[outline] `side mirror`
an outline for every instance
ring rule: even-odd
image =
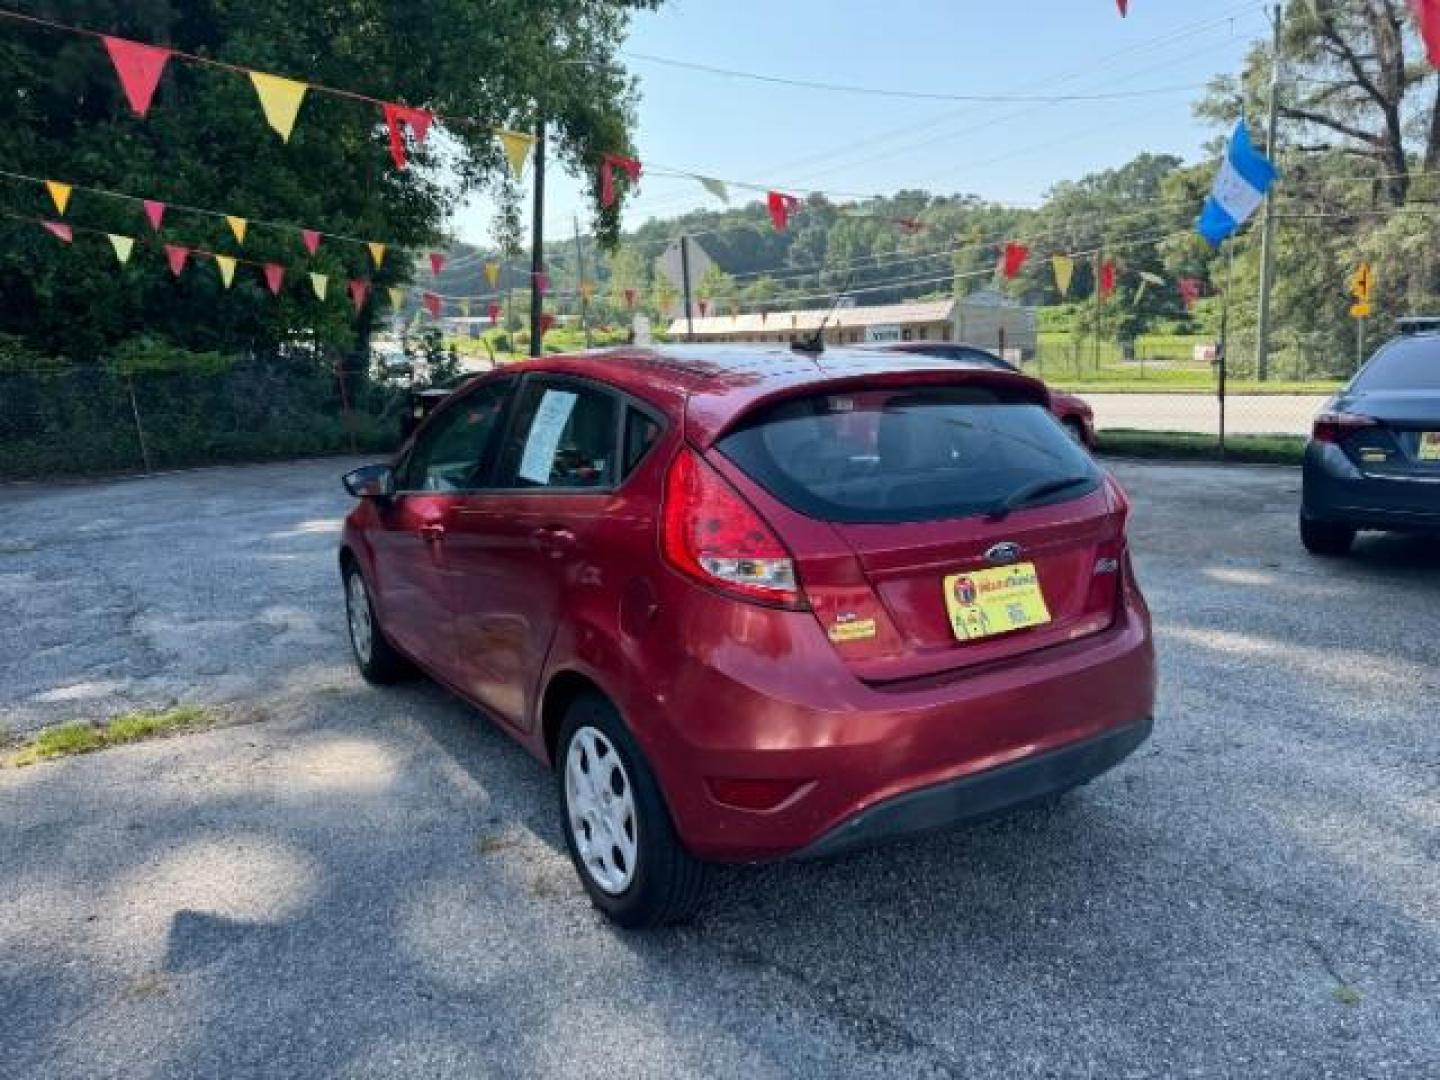
[[[369,498],[381,501],[388,499],[394,494],[395,486],[394,472],[388,464],[374,464],[360,467],[345,474],[342,478],[342,483],[349,494],[356,498]]]

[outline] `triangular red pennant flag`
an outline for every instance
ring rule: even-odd
[[[1412,0],[1413,13],[1426,48],[1428,58],[1432,66],[1440,67],[1440,0]]]
[[[540,314],[540,331],[542,336],[550,330],[554,326],[555,320],[555,316],[549,312],[545,312]]]
[[[699,312],[702,318],[706,317],[709,305],[707,300],[701,298],[698,303]]]
[[[1126,17],[1128,14],[1128,0],[1117,0],[1117,5],[1119,12],[1122,17]]]
[[[436,294],[427,290],[422,296],[422,302],[433,318],[439,318],[442,306],[440,297]]]
[[[361,279],[353,279],[349,282],[348,291],[357,313],[362,309],[366,301],[370,287],[368,281]]]
[[[430,252],[429,259],[433,276],[439,276],[446,260],[445,254],[437,252]]]
[[[623,290],[624,300],[627,307],[634,308],[636,301],[636,290],[633,288],[627,288]]]
[[[44,228],[53,235],[67,244],[73,242],[73,232],[72,228],[69,224],[61,222],[46,221],[42,223]]]
[[[101,35],[132,110],[140,117],[146,116],[160,77],[171,54],[170,50],[115,37]]]
[[[182,273],[191,252],[188,248],[179,245],[165,244],[164,248],[169,265],[173,275],[178,278]]]
[[[263,268],[263,272],[266,283],[272,294],[278,295],[282,287],[284,276],[284,267],[276,263],[266,263]]]
[[[903,233],[910,235],[915,235],[923,231],[924,225],[917,219],[909,218],[896,219],[896,223]]]
[[[1005,245],[1003,259],[1003,273],[1005,278],[1012,279],[1018,274],[1029,254],[1028,246],[1018,243],[1012,242]]]
[[[501,313],[501,307],[498,303],[492,302],[487,306],[487,314],[492,324],[498,324]]]
[[[143,201],[144,212],[153,230],[159,231],[166,211],[166,203],[148,199]]]
[[[549,290],[549,278],[546,272],[541,271],[533,273],[535,285],[539,293],[544,294]]]
[[[1098,287],[1101,298],[1107,297],[1113,293],[1116,285],[1116,268],[1114,262],[1106,261],[1101,265]]]
[[[767,195],[767,208],[774,228],[778,231],[785,231],[789,217],[799,207],[799,199],[794,196],[771,190]]]
[[[322,237],[318,231],[310,229],[302,229],[302,242],[308,253],[314,255],[317,251]]]
[[[640,162],[633,158],[620,155],[603,154],[599,171],[600,185],[600,202],[603,207],[610,207],[615,201],[614,174],[617,169],[623,171],[627,176],[631,184],[638,183],[643,168]]]
[[[409,128],[417,146],[423,144],[434,116],[429,111],[386,102],[383,106],[384,117],[389,131],[389,146],[393,161],[398,169],[406,169],[407,157],[402,125]]]

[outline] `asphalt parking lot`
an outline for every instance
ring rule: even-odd
[[[614,931],[589,908],[564,854],[549,776],[476,714],[425,682],[382,692],[364,685],[349,666],[332,546],[347,502],[336,480],[346,461],[221,469],[107,484],[0,489],[0,722],[16,733],[59,720],[179,701],[224,705],[231,725],[0,775],[0,1074],[17,1077],[864,1076],[1437,1076],[1440,1063],[1440,551],[1418,540],[1364,538],[1351,561],[1318,562],[1300,550],[1294,524],[1299,475],[1289,470],[1117,465],[1136,505],[1132,538],[1156,622],[1163,683],[1155,738],[1119,769],[1048,810],[833,862],[723,870],[694,925],[640,936]]]

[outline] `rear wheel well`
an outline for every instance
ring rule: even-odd
[[[586,676],[572,671],[563,671],[553,677],[547,686],[541,705],[541,720],[544,743],[549,761],[554,765],[556,757],[558,740],[565,716],[571,704],[578,698],[586,694],[594,694],[610,701],[608,695],[592,680]]]

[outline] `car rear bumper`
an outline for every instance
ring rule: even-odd
[[[1440,477],[1406,476],[1361,471],[1337,446],[1312,442],[1306,449],[1303,478],[1302,514],[1311,520],[1361,529],[1405,531],[1440,531]]]
[[[1084,784],[1123,761],[1151,735],[1154,720],[1148,716],[1141,721],[1007,765],[892,797],[851,817],[797,854],[801,858],[823,858],[939,829],[980,821]]]
[[[741,648],[746,626],[737,624],[727,649],[668,662],[663,698],[638,725],[642,743],[659,777],[681,839],[700,858],[731,862],[762,861],[853,846],[847,838],[857,830],[864,844],[935,823],[960,821],[1083,782],[1122,759],[1146,734],[1155,699],[1155,666],[1147,612],[1137,591],[1127,586],[1125,608],[1111,628],[1099,634],[951,676],[894,686],[866,685],[845,669],[811,613],[766,612],[770,632],[761,634],[750,624],[749,639],[767,648],[755,656]],[[742,808],[717,796],[717,782],[764,781],[787,793],[771,808]],[[923,794],[964,788],[964,796]],[[900,811],[908,799],[924,809]],[[670,640],[683,650],[683,633]]]

